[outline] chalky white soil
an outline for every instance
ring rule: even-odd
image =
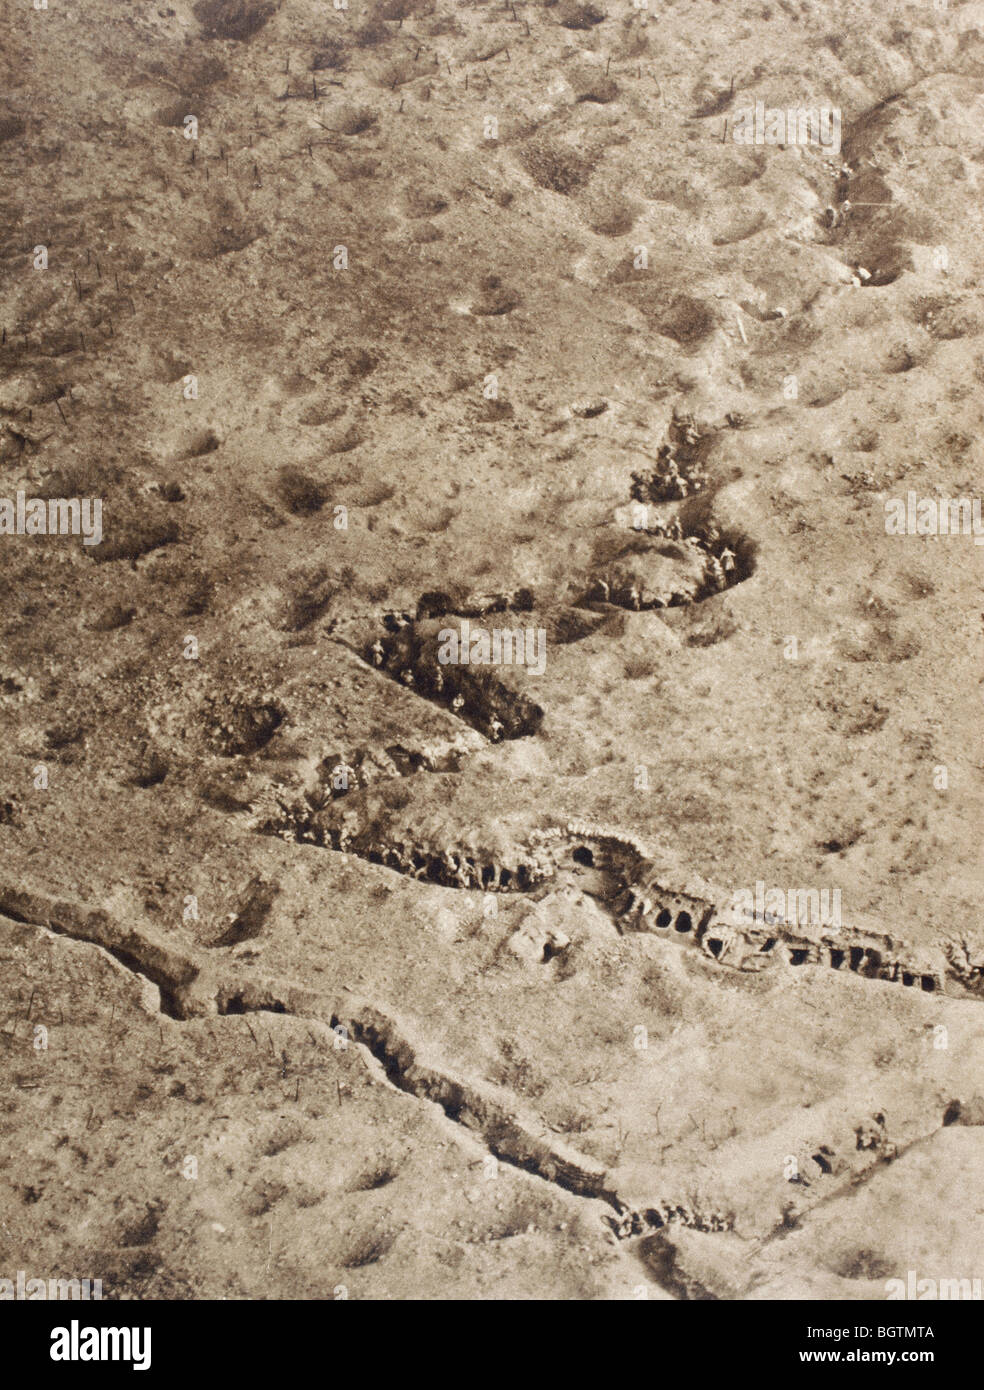
[[[981,550],[970,536],[887,535],[887,500],[981,495],[984,4],[778,3],[384,0],[47,3],[0,17],[0,497],[103,498],[103,540],[0,534],[0,1133],[0,1274],[100,1276],[109,1298],[883,1298],[891,1277],[980,1277],[984,944],[981,911]],[[840,892],[846,958],[832,937],[798,961],[786,934],[750,961],[741,934],[656,922],[664,888],[720,908],[755,884]],[[432,686],[434,629],[471,622],[544,630],[547,666],[475,673],[457,705]],[[736,144],[732,122],[754,104],[840,108],[842,149]],[[687,496],[634,509],[670,443],[693,485]],[[888,938],[880,965],[850,954],[851,931]]]

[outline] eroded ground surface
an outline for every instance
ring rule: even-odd
[[[3,16],[0,496],[104,498],[103,540],[0,535],[4,604],[0,683],[0,1064],[3,1082],[0,1272],[101,1277],[110,1297],[883,1298],[889,1277],[979,1277],[984,958],[980,911],[980,551],[971,538],[886,535],[886,499],[974,495],[980,468],[983,5],[849,4],[465,4],[426,0],[65,6]],[[729,123],[754,102],[842,109],[843,148],[739,146]],[[440,631],[467,621],[544,632],[546,668],[441,666]],[[750,926],[728,904],[758,883],[840,892],[843,926],[806,932],[779,918]]]

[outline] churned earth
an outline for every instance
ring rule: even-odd
[[[449,0],[229,0],[73,8],[51,0],[1,17],[0,498],[100,499],[102,538],[0,533],[0,1076],[0,1275],[99,1277],[112,1298],[884,1298],[891,1278],[980,1277],[984,1024],[980,724],[982,551],[969,535],[888,534],[892,500],[974,497],[981,474],[984,4],[776,3],[453,3]],[[840,109],[841,147],[736,143],[735,127],[754,105]],[[843,922],[820,934],[772,917],[757,934],[728,905],[757,886],[839,894]],[[542,638],[543,667],[441,664],[441,633],[465,623]]]

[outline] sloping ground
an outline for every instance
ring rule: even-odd
[[[140,1296],[560,1296],[871,1296],[918,1255],[921,1274],[962,1273],[955,1194],[918,1156],[955,1142],[943,1114],[980,1088],[981,984],[978,550],[970,538],[886,535],[886,499],[972,495],[980,470],[980,91],[984,6],[768,5],[749,17],[704,1],[605,12],[588,5],[210,3],[28,12],[4,25],[0,496],[102,497],[104,540],[0,535],[4,636],[0,665],[0,929],[12,1162],[0,1187],[0,1273],[42,1260]],[[430,884],[381,852],[503,863],[572,821],[639,838],[667,883],[840,889],[844,914],[961,968],[966,1001],[830,969],[742,971],[622,922],[597,864],[496,893]],[[547,666],[433,683],[435,630],[470,622],[545,631]],[[756,103],[843,108],[842,150],[737,145],[731,123]],[[668,445],[692,487],[664,487]],[[871,1226],[870,1259],[856,1251],[859,1201]],[[369,837],[353,846],[311,831],[325,824]],[[210,1156],[194,1180],[178,1176],[184,1154]],[[956,1137],[973,1175],[980,1168],[969,1128]]]
[[[494,1161],[474,1138],[441,1122],[440,1113],[395,1093],[356,1049],[322,1023],[272,1015],[175,1024],[111,962],[24,928],[4,934],[4,967],[35,991],[34,1011],[54,1022],[49,1053],[26,1053],[14,1063],[7,1106],[24,1124],[18,1167],[6,1177],[4,1256],[30,1277],[100,1277],[105,1295],[150,1298],[315,1298],[402,1297],[410,1287],[421,1297],[488,1297],[506,1271],[515,1297],[619,1297],[646,1280],[587,1203]],[[21,1013],[19,1035],[31,1037],[30,1021]]]

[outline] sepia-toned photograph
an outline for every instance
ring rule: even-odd
[[[730,1303],[731,1327],[787,1303],[788,1367],[815,1360],[933,1363],[935,1305],[984,1299],[984,665],[984,2],[969,0],[5,0],[0,33],[0,1301],[47,1304],[39,1363],[120,1361],[150,1369],[153,1306],[453,1301]],[[667,1337],[678,1312],[649,1307],[633,1323]],[[710,1311],[687,1316],[688,1339],[725,1325]]]

